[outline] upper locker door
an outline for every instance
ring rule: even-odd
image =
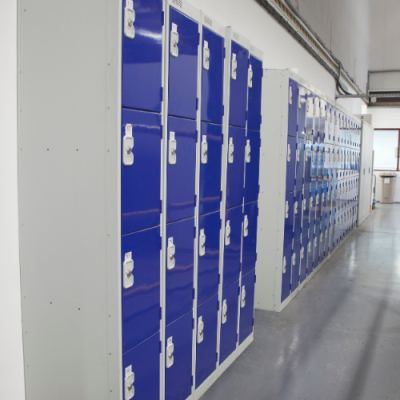
[[[122,152],[121,158],[122,162],[121,169],[121,230],[124,234],[160,224],[160,200],[161,158],[161,114],[122,109],[122,130],[121,134]]]
[[[256,267],[257,253],[257,231],[258,209],[258,202],[255,202],[244,205],[244,209],[243,236],[243,242],[242,265],[242,275],[244,275]]]
[[[247,130],[246,142],[245,149],[245,181],[244,202],[247,203],[253,202],[258,200],[259,190],[259,176],[260,154],[261,139],[259,131]]]
[[[222,126],[210,123],[202,122],[201,125],[200,148],[201,148],[200,167],[199,203],[199,215],[216,211],[220,209],[221,193],[221,164],[223,139]]]
[[[222,124],[223,118],[223,82],[224,60],[224,38],[204,26],[203,27],[202,62],[201,102],[201,120],[217,124]]]
[[[196,119],[198,104],[197,92],[198,58],[199,36],[199,24],[170,6],[169,25],[170,34],[169,53],[169,76],[168,99],[168,115],[173,116],[191,119]]]
[[[163,53],[162,49],[163,29],[163,0],[146,0],[146,2],[139,0],[133,0],[133,9],[130,6],[132,0],[123,0],[123,26],[127,26],[122,35],[122,107],[157,112],[161,112],[162,94],[162,59]]]
[[[250,54],[249,69],[249,75],[248,84],[249,88],[248,93],[248,121],[247,128],[256,131],[260,131],[261,127],[261,110],[262,88],[262,78],[263,76],[262,61]]]
[[[229,125],[246,128],[247,100],[248,76],[249,62],[249,51],[234,41],[232,39],[231,46],[231,68],[230,91],[230,102],[229,121]]]
[[[288,136],[297,137],[298,121],[298,97],[299,93],[298,92],[299,88],[298,87],[298,83],[291,79],[289,79],[289,87],[288,100],[289,106],[288,113]]]
[[[307,101],[307,91],[303,86],[299,85],[298,86],[298,94],[298,120],[297,137],[300,139],[305,139],[306,137],[306,123]]]

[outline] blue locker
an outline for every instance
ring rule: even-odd
[[[304,179],[305,148],[304,140],[302,139],[298,139],[297,141],[296,158],[296,190],[298,191],[303,189]]]
[[[122,328],[123,350],[125,352],[160,329],[160,227],[152,228],[122,236],[121,250],[122,302]],[[132,279],[123,278],[126,276],[132,276]]]
[[[161,114],[122,109],[122,141],[121,186],[121,229],[123,234],[158,225],[160,224],[160,196],[161,164]],[[128,151],[132,151],[127,158]]]
[[[162,47],[163,29],[163,0],[148,0],[145,4],[139,0],[133,0],[133,5],[136,15],[134,23],[135,33],[135,37],[131,39],[122,34],[122,107],[157,112],[161,112],[162,94],[162,63],[163,51]],[[124,14],[126,0],[125,0],[122,9]]]
[[[199,213],[200,215],[218,210],[220,209],[221,193],[221,164],[223,139],[222,126],[203,122],[201,124],[201,132],[200,143],[202,155],[200,163],[199,205]],[[203,151],[207,150],[207,156],[203,159]]]
[[[306,123],[307,101],[307,91],[304,87],[299,84],[298,86],[299,94],[299,98],[300,104],[297,106],[299,107],[298,114],[298,122],[297,135],[298,139],[305,139],[306,137]]]
[[[218,298],[218,294],[216,294],[197,308],[197,332],[196,336],[197,340],[196,349],[196,389],[216,370],[217,338],[218,312],[219,305]]]
[[[305,143],[304,158],[304,187],[306,188],[310,188],[311,186],[311,175],[313,156],[313,146],[312,141],[311,141],[307,139]]]
[[[292,291],[296,290],[299,284],[300,264],[301,259],[300,255],[301,251],[301,241],[299,240],[295,242],[294,243],[292,254],[292,278],[291,291]]]
[[[226,195],[226,208],[231,208],[239,205],[243,203],[244,188],[244,176],[245,142],[245,136],[246,132],[244,128],[233,127],[229,127],[228,148],[227,150],[228,154],[227,172]]]
[[[214,32],[203,26],[203,33],[202,60],[204,56],[204,51],[207,41],[207,47],[209,50],[209,59],[208,70],[202,65],[201,102],[201,120],[217,124],[222,124],[223,118],[223,87],[224,51],[224,38]]]
[[[252,55],[250,55],[250,65],[253,74],[251,87],[249,87],[248,96],[248,121],[247,128],[252,130],[259,131],[261,128],[261,108],[262,88],[263,66],[261,61]]]
[[[310,198],[311,190],[310,188],[306,188],[304,189],[303,202],[303,209],[302,230],[302,237],[307,236],[310,222]]]
[[[255,270],[252,271],[243,276],[241,282],[240,309],[239,334],[239,345],[253,332],[254,312],[254,305],[255,283]]]
[[[258,209],[258,202],[255,202],[244,205],[244,218],[243,239],[242,262],[242,275],[246,274],[256,267],[257,253],[257,231]]]
[[[178,50],[175,54],[171,49],[173,38],[169,44],[169,62],[168,115],[192,119],[196,119],[198,105],[197,90],[198,55],[199,35],[199,30],[198,23],[171,7],[170,8],[170,20],[169,24],[170,34],[174,31],[173,26],[177,26],[177,31],[179,38],[177,45]]]
[[[299,88],[298,83],[291,79],[289,79],[289,98],[288,121],[288,136],[297,137],[298,119],[298,98],[299,92],[298,94]]]
[[[166,231],[167,236],[165,237],[167,249],[166,253],[166,264],[167,268],[166,275],[166,324],[169,324],[193,307],[193,274],[194,252],[194,218],[190,218],[185,220],[167,224]]]
[[[244,202],[246,203],[253,202],[258,200],[259,190],[259,175],[260,157],[261,135],[259,131],[255,131],[247,130],[246,143],[245,178],[245,187]],[[247,145],[250,145],[250,157],[248,157],[248,149]]]
[[[239,295],[239,282],[237,281],[223,289],[222,300],[221,324],[220,341],[220,348],[219,363],[222,364],[236,348],[237,340],[238,305]]]
[[[288,136],[287,148],[287,152],[286,159],[287,157],[286,182],[286,192],[288,193],[296,190],[296,180],[295,182],[296,174],[296,157],[297,141],[295,137]]]
[[[291,260],[292,252],[292,244],[289,244],[291,245],[283,249],[282,266],[282,295],[281,302],[282,302],[290,295],[291,283],[291,270],[292,258]]]
[[[241,236],[242,234],[242,221],[243,217],[242,210],[242,206],[241,206],[226,210],[226,223],[224,235],[224,253],[223,276],[223,287],[225,288],[235,281],[239,280],[240,266]]]
[[[165,400],[185,400],[191,395],[192,385],[192,342],[193,320],[193,313],[192,310],[169,325],[166,326],[166,334],[165,338],[166,354],[165,385]]]
[[[195,202],[195,183],[196,161],[196,121],[171,117],[168,117],[168,134],[167,165],[167,223],[194,216]],[[175,147],[175,159],[171,158],[170,153],[173,143]]]
[[[231,67],[230,78],[230,102],[229,121],[229,125],[246,128],[247,110],[247,98],[248,80],[249,58],[249,51],[234,41],[231,41],[231,55],[232,59],[230,63]],[[232,61],[235,56],[237,64],[236,73],[236,79],[233,79],[232,68]]]
[[[292,245],[292,241],[294,236],[294,208],[295,196],[295,192],[291,192],[286,194],[285,210],[285,214],[284,237],[284,249]]]
[[[294,242],[299,241],[302,235],[302,210],[303,198],[303,194],[301,190],[300,190],[296,192],[296,193],[294,201],[294,220],[295,218],[294,225]]]
[[[308,256],[308,236],[303,236],[301,240],[300,261],[300,267],[299,286],[305,280],[307,276]]]
[[[199,229],[198,240],[199,244],[198,269],[198,304],[202,303],[213,295],[218,292],[219,276],[219,255],[220,233],[221,224],[220,213],[219,211],[213,213],[199,216]],[[205,236],[205,242],[202,236],[203,232]],[[202,247],[202,243],[204,243],[204,247]]]
[[[127,352],[123,356],[123,375],[122,388],[125,388],[125,378],[132,373],[134,374],[134,395],[135,399],[144,400],[159,400],[160,390],[160,336],[158,332]]]

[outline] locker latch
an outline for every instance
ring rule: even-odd
[[[303,211],[307,210],[306,209],[306,199],[303,199]]]
[[[330,228],[330,233],[332,236],[332,225]]]
[[[229,146],[228,161],[229,163],[233,163],[234,157],[234,149],[233,138],[229,138]]]
[[[300,149],[297,149],[296,152],[296,158],[297,162],[300,162]]]
[[[201,315],[198,319],[198,326],[197,343],[199,344],[203,342],[204,336],[203,334],[204,330],[204,323]]]
[[[321,233],[320,236],[320,243],[324,242],[323,241],[323,233]]]
[[[170,238],[169,239],[168,237],[167,259],[168,257],[167,264],[167,268],[168,270],[172,270],[175,266],[175,246],[173,242],[173,237]]]
[[[249,223],[248,221],[248,217],[249,216],[245,215],[244,220],[244,237],[247,237],[248,235],[248,227]]]
[[[319,203],[319,194],[317,194],[316,199],[316,204],[318,207]]]
[[[246,142],[246,146],[245,150],[246,154],[246,163],[250,163],[251,159],[251,149],[250,140],[247,140]]]
[[[172,56],[174,57],[178,57],[179,53],[179,49],[178,45],[179,41],[179,34],[177,31],[177,25],[173,23],[172,24],[171,36],[170,41],[171,41],[170,46],[171,50],[170,51]]]
[[[313,114],[315,117],[316,113],[316,104],[314,99],[313,108]]]
[[[293,99],[293,93],[292,88],[293,87],[289,86],[289,103],[291,106]]]
[[[175,137],[175,132],[170,131],[169,146],[169,164],[171,165],[175,165],[177,160],[176,155],[177,143]]]
[[[232,79],[235,80],[236,80],[237,76],[237,65],[236,54],[232,53]]]
[[[302,105],[301,102],[301,97],[299,94],[298,99],[298,107],[300,110]]]
[[[286,272],[286,257],[283,257],[283,274],[287,273]]]
[[[231,231],[230,222],[229,219],[226,223],[225,236],[225,244],[226,246],[230,245],[230,237]]]
[[[310,254],[311,250],[311,242],[309,242],[308,245],[308,251]]]
[[[210,64],[210,50],[208,46],[208,41],[205,41],[204,39],[203,57],[203,67],[205,70],[209,70]]]
[[[322,196],[322,203],[326,202],[325,201],[325,194],[323,191]]]
[[[171,337],[169,337],[167,341],[166,354],[166,368],[171,368],[174,363],[174,355],[173,357],[174,349],[174,345],[172,341],[173,339],[172,335]]]
[[[317,237],[315,237],[314,240],[314,247],[317,247]]]
[[[124,33],[126,37],[130,39],[134,39],[135,35],[135,29],[134,25],[135,19],[135,12],[133,8],[133,0],[126,0],[126,5],[124,13]]]
[[[123,163],[125,166],[129,166],[133,165],[134,159],[133,151],[134,143],[134,139],[132,135],[132,125],[130,124],[126,124],[125,129],[125,134],[123,138]]]
[[[330,120],[331,124],[333,120],[332,116],[332,113],[330,113]]]
[[[208,148],[207,135],[203,135],[202,137],[201,152],[201,163],[203,164],[207,164],[208,160]]]
[[[327,240],[328,232],[328,230],[326,230],[325,233],[325,240]]]
[[[314,198],[310,197],[310,210],[313,206],[313,199]]]
[[[302,260],[304,257],[304,247],[302,247],[301,249],[300,256]]]
[[[285,218],[288,218],[289,214],[289,205],[287,200],[286,202],[286,208],[285,213],[286,211]]]
[[[227,301],[225,300],[223,300],[222,313],[222,324],[225,324],[227,321],[227,312],[228,308]]]
[[[291,148],[290,144],[288,144],[287,153],[287,162],[290,162],[291,160]]]
[[[296,263],[296,253],[293,253],[292,256],[292,265],[294,266]]]
[[[125,259],[123,265],[123,285],[124,289],[127,289],[133,286],[134,282],[133,271],[134,267],[134,263],[132,259],[132,252],[130,252],[125,254]]]
[[[309,102],[307,99],[307,110],[305,111],[309,112]]]
[[[244,284],[242,287],[241,300],[241,308],[244,308],[246,303],[246,292]]]
[[[200,230],[199,243],[199,255],[200,257],[205,255],[205,248],[206,236],[203,229]]]
[[[250,63],[249,67],[248,76],[248,87],[251,88],[252,88],[253,84],[253,75],[252,66]]]
[[[135,394],[135,389],[133,385],[133,384],[135,380],[135,375],[132,371],[132,365],[126,368],[125,369],[125,375],[124,382],[125,390],[124,398],[125,400],[129,400],[133,398]]]
[[[294,212],[297,216],[298,210],[298,201],[296,201],[294,205]]]

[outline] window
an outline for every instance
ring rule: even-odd
[[[400,129],[375,129],[373,139],[374,161],[374,170],[392,170],[399,171],[399,143]]]

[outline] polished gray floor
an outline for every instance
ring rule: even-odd
[[[365,222],[353,232],[348,240],[314,277],[282,313],[257,311],[255,321],[255,341],[201,399],[206,400],[396,400],[400,399],[400,204],[388,205],[378,205]]]

